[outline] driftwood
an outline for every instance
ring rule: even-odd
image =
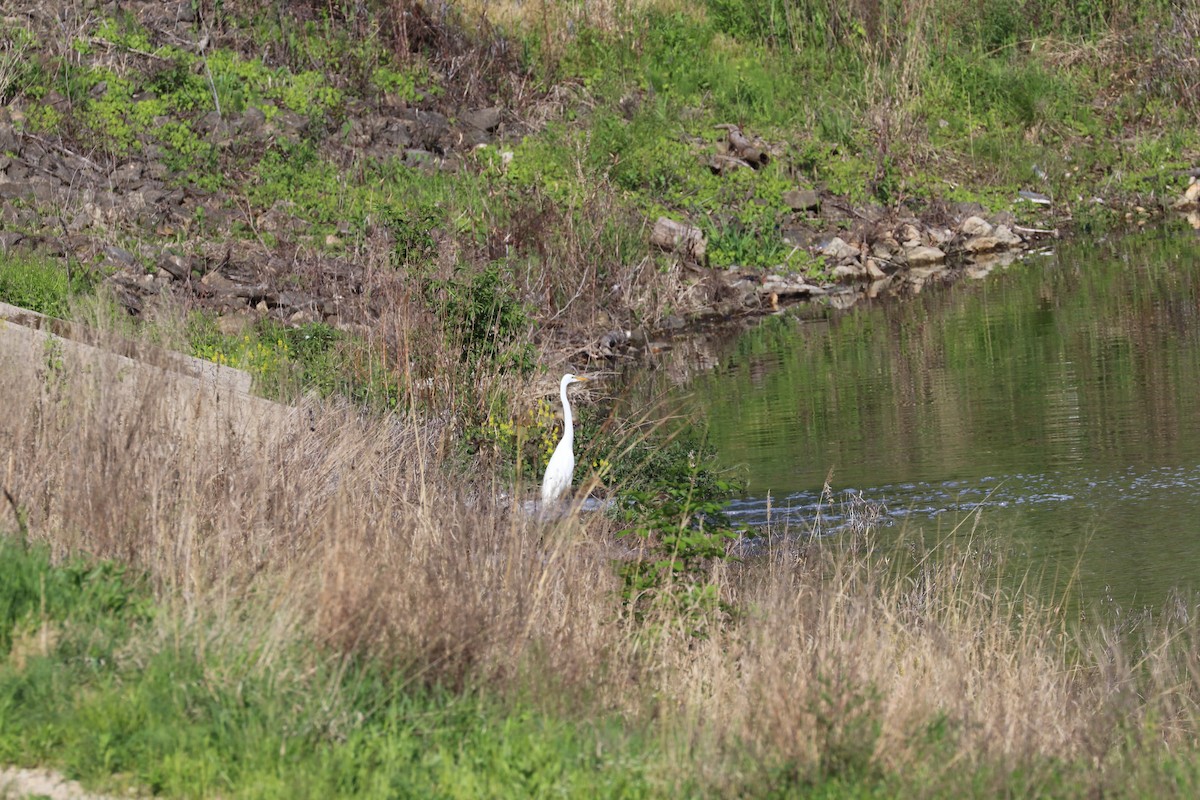
[[[650,235],[650,243],[662,249],[670,251],[677,251],[698,262],[703,261],[707,245],[702,231],[697,227],[671,220],[665,217],[660,217],[656,220]]]
[[[741,161],[752,168],[756,169],[768,163],[769,157],[763,148],[746,136],[738,126],[730,124],[724,124],[716,126],[727,131],[727,154]]]

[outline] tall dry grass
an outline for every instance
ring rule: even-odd
[[[706,638],[696,638],[694,621],[665,617],[637,621],[625,614],[611,562],[619,557],[611,522],[599,515],[569,518],[547,527],[512,508],[504,487],[485,474],[463,477],[436,426],[412,415],[377,417],[337,404],[281,408],[90,355],[66,355],[64,365],[2,363],[0,441],[4,485],[27,515],[29,536],[50,542],[58,553],[81,550],[137,565],[149,573],[177,617],[170,624],[222,625],[263,641],[316,641],[328,652],[386,659],[400,680],[517,691],[534,688],[541,701],[572,713],[619,710],[636,724],[656,722],[672,735],[683,771],[701,775],[717,791],[737,792],[769,766],[780,780],[803,780],[855,770],[914,776],[928,787],[955,787],[967,773],[1019,770],[1034,787],[1053,769],[1077,769],[1078,785],[1099,791],[1128,790],[1134,765],[1193,754],[1200,706],[1200,630],[1193,605],[1181,603],[1135,630],[1078,625],[1061,604],[1048,603],[1035,585],[1002,580],[1003,559],[983,547],[946,541],[897,549],[874,542],[872,531],[802,542],[792,539],[743,564],[714,564],[710,578],[738,614],[711,620]],[[16,529],[9,508],[0,525]]]

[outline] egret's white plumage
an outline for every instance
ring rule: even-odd
[[[588,379],[568,373],[563,376],[560,383],[560,395],[563,406],[563,434],[551,457],[544,474],[541,492],[543,507],[557,500],[570,488],[575,464],[573,449],[573,423],[572,410],[567,397],[567,387],[573,383],[586,381]]]

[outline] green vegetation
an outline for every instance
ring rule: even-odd
[[[65,264],[34,254],[0,255],[0,301],[56,317],[66,317],[72,296],[91,290],[95,277],[69,262]]]
[[[549,716],[520,701],[502,702],[480,692],[458,693],[408,684],[373,665],[341,664],[317,652],[270,653],[248,642],[211,646],[185,630],[155,630],[153,619],[172,616],[121,565],[79,559],[53,565],[46,548],[0,537],[0,763],[51,763],[86,781],[149,790],[166,796],[343,797],[596,797],[653,795],[651,767],[661,769],[664,756],[652,740],[633,738],[612,721],[575,721]],[[621,763],[619,771],[606,768],[612,760]]]
[[[195,313],[189,321],[186,336],[192,355],[249,372],[259,392],[269,397],[286,401],[295,401],[310,390],[323,397],[341,396],[378,410],[395,408],[400,398],[400,388],[378,354],[362,340],[342,333],[322,323],[288,326],[266,320],[239,334],[223,334],[212,317]]]
[[[556,402],[534,389],[547,354],[583,352],[597,330],[642,328],[697,309],[695,277],[645,242],[658,215],[694,222],[708,237],[708,266],[821,274],[822,266],[784,234],[858,225],[855,210],[922,213],[956,200],[1099,227],[1115,223],[1132,202],[1160,207],[1198,152],[1193,48],[1200,17],[1168,1],[1003,0],[977,10],[951,0],[562,3],[197,3],[195,20],[98,13],[49,30],[2,23],[0,93],[7,119],[55,153],[85,154],[105,175],[130,162],[155,164],[181,204],[140,229],[118,209],[94,243],[164,238],[197,255],[188,291],[228,264],[268,264],[300,292],[329,291],[357,315],[287,325],[247,301],[242,328],[166,299],[121,332],[157,341],[177,314],[184,349],[252,373],[259,393],[290,401],[316,393],[308,423],[243,436],[232,419],[172,428],[180,407],[212,410],[111,374],[69,374],[53,351],[37,381],[0,381],[9,522],[21,538],[0,540],[0,762],[53,765],[98,786],[142,789],[168,796],[962,796],[1186,793],[1200,781],[1196,616],[1155,622],[1131,645],[1009,588],[979,553],[914,542],[903,564],[878,555],[859,538],[786,546],[746,565],[727,557],[734,533],[718,512],[733,483],[710,468],[705,448],[581,408],[580,482],[602,483],[619,499],[617,512],[542,523],[513,512],[512,486],[534,484],[557,437]],[[26,254],[0,258],[0,298],[61,317],[99,274]],[[920,357],[908,331],[861,331],[846,322],[838,333],[861,342],[860,359]],[[4,207],[21,230],[61,223],[75,196]],[[817,189],[846,208],[816,219],[787,201],[794,188]],[[464,131],[457,117],[493,105],[503,109],[500,134]],[[730,165],[727,126],[738,126],[763,157]],[[1053,195],[1051,212],[1013,205],[1019,188]],[[973,359],[988,342],[952,341],[949,357]],[[400,119],[403,130],[389,140],[372,137]]]

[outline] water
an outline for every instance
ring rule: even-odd
[[[749,494],[731,505],[732,514],[754,524],[771,516],[798,531],[809,530],[819,515],[825,530],[837,529],[846,495],[860,495],[885,528],[915,527],[946,532],[976,512],[989,531],[1005,531],[1018,555],[1049,574],[1077,572],[1084,595],[1133,607],[1158,604],[1170,589],[1200,590],[1200,244],[1191,230],[1161,230],[1108,241],[1064,244],[1048,255],[1026,259],[985,278],[925,289],[916,296],[861,303],[846,312],[830,312],[814,320],[787,315],[766,321],[726,346],[715,370],[695,373],[683,394],[704,419],[723,463],[741,469]],[[833,504],[820,492],[829,475]]]

